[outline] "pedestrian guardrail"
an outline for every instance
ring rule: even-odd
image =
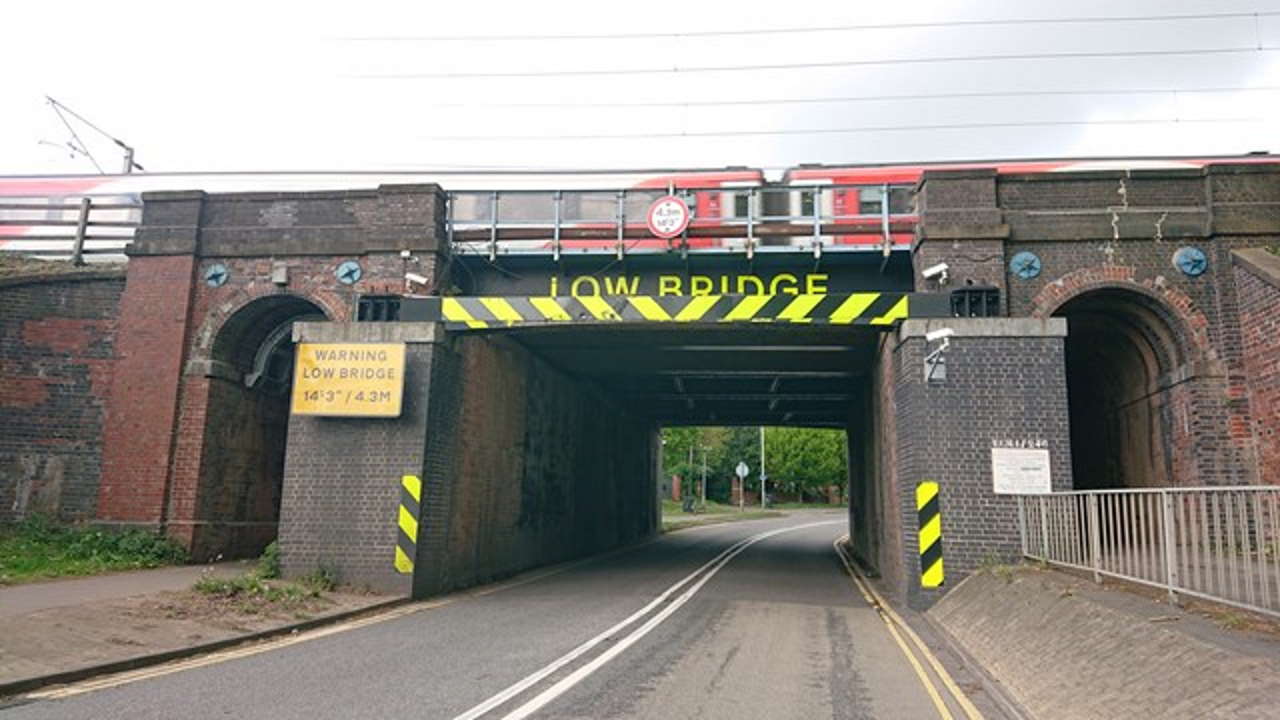
[[[1212,488],[1180,488],[1083,491],[1018,496],[1019,521],[1023,556],[1046,563],[1092,572],[1097,582],[1106,575],[1163,589],[1173,602],[1182,594],[1280,617],[1280,487],[1235,486]]]
[[[458,252],[488,255],[492,260],[500,254],[550,254],[559,259],[561,252],[631,253],[666,252],[676,248],[698,252],[728,251],[745,253],[804,250],[812,252],[873,249],[888,253],[897,236],[910,235],[917,219],[911,200],[911,186],[880,184],[749,187],[642,188],[638,189],[457,191],[448,193],[447,230],[451,244]],[[653,236],[645,224],[648,205],[668,194],[680,195],[693,214],[683,239],[669,241]],[[857,236],[858,242],[840,240]],[[727,241],[708,244],[707,239]]]
[[[130,244],[141,218],[141,201],[134,196],[113,196],[0,197],[0,253],[17,254],[45,259],[70,260],[76,264],[83,264],[87,258],[95,256],[116,259],[123,257],[125,247]]]

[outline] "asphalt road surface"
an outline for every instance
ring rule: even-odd
[[[940,718],[931,690],[954,708],[954,702],[936,680],[927,684],[879,615],[855,589],[831,545],[847,529],[842,513],[797,513],[788,517],[697,528],[667,535],[642,546],[520,578],[512,582],[406,608],[395,617],[318,631],[315,636],[248,648],[178,666],[161,666],[129,678],[104,679],[24,697],[0,709],[2,720],[56,719],[270,718],[274,720],[337,718],[709,718]]]

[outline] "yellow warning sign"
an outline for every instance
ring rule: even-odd
[[[403,343],[302,343],[297,346],[292,397],[292,413],[302,415],[376,417],[398,417],[401,412],[404,379],[405,347]]]

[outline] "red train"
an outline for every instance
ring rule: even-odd
[[[1212,163],[1278,163],[1280,158],[1269,155],[1242,156],[990,161],[896,165],[801,165],[771,179],[759,169],[663,170],[551,172],[269,172],[0,177],[0,250],[51,256],[66,255],[78,224],[81,199],[90,197],[93,214],[87,247],[101,255],[116,254],[127,243],[140,216],[140,195],[146,191],[200,189],[208,192],[291,191],[368,188],[395,183],[439,183],[450,195],[450,225],[456,242],[482,253],[513,254],[624,252],[667,252],[680,245],[701,252],[732,251],[886,250],[909,248],[915,221],[911,190],[926,169],[991,169],[1004,173],[1200,167]],[[644,224],[645,210],[652,200],[669,192],[684,196],[694,215],[686,236],[671,242],[650,236]]]

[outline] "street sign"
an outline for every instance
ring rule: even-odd
[[[400,417],[404,381],[405,347],[404,343],[370,343],[326,344],[302,343],[297,346],[292,399],[292,413],[296,415],[384,417]]]
[[[672,195],[667,195],[656,200],[650,205],[647,215],[647,225],[650,232],[657,237],[668,239],[678,236],[688,227],[691,217],[691,213],[687,204],[679,197]]]
[[[745,478],[749,472],[749,468],[745,462],[740,461],[737,465],[735,469],[735,474],[740,478]]]

